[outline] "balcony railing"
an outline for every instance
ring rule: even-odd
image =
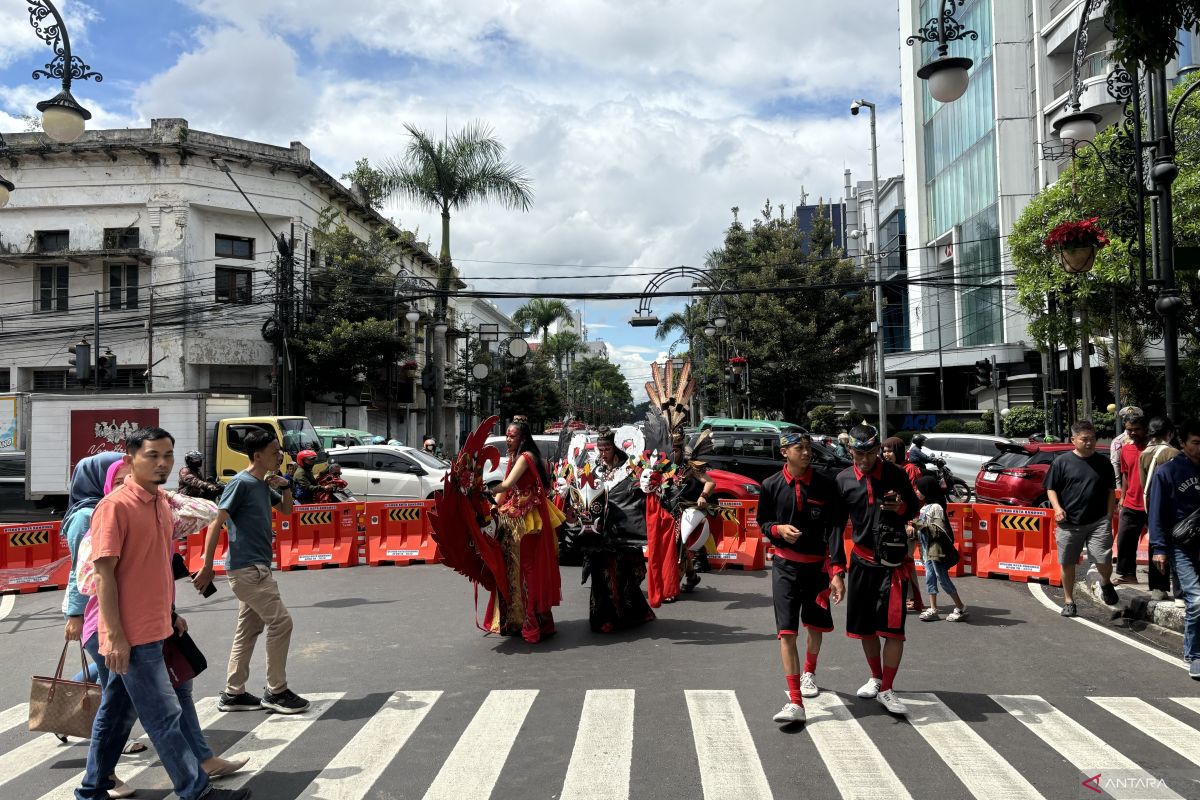
[[[1086,56],[1080,67],[1080,77],[1081,81],[1106,74],[1110,60],[1106,51],[1097,51]],[[1052,96],[1056,98],[1068,93],[1071,89],[1073,78],[1073,71],[1069,69],[1054,81],[1052,88]]]

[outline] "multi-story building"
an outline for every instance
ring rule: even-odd
[[[39,133],[5,133],[6,176],[18,187],[0,214],[0,391],[88,392],[73,379],[66,349],[84,337],[98,350],[111,351],[119,364],[113,390],[240,392],[251,395],[256,413],[271,409],[288,348],[275,346],[269,339],[278,301],[299,309],[310,271],[319,259],[312,232],[325,208],[335,209],[353,232],[364,237],[379,229],[401,242],[400,259],[392,269],[435,280],[437,260],[370,206],[361,190],[348,189],[313,162],[302,142],[280,147],[194,130],[182,119],[157,119],[149,128],[89,131],[72,145],[56,145]],[[386,404],[382,385],[348,399],[351,427],[406,430],[415,438],[426,429],[424,397],[402,381],[394,381],[395,403]],[[341,402],[303,404],[296,398],[290,410],[307,412],[315,424],[341,424]],[[291,275],[281,266],[275,239],[281,234],[295,252]],[[452,431],[455,408],[449,407],[445,430]],[[426,312],[414,333],[422,337]],[[383,416],[390,405],[392,425]]]

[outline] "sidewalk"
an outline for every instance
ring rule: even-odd
[[[1119,608],[1123,617],[1152,623],[1169,630],[1182,633],[1184,629],[1185,607],[1176,606],[1174,599],[1169,597],[1163,601],[1152,600],[1148,586],[1148,568],[1144,565],[1139,565],[1137,571],[1139,583],[1134,585],[1116,585],[1119,598]],[[1083,580],[1076,578],[1075,593],[1076,597],[1085,595],[1097,604],[1105,605],[1100,595],[1099,574],[1091,567]]]

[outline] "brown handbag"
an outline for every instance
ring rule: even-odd
[[[62,675],[70,641],[64,644],[54,677],[33,676],[29,704],[29,730],[87,739],[91,737],[93,723],[101,702],[102,692],[99,684],[62,679]],[[80,654],[85,677],[88,671],[81,641]]]

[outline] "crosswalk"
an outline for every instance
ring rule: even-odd
[[[1050,700],[1037,695],[941,695],[924,692],[900,693],[910,710],[908,720],[893,719],[871,702],[828,691],[806,702],[809,722],[785,736],[771,722],[761,699],[728,689],[681,689],[668,693],[620,689],[561,690],[499,689],[485,692],[397,691],[376,701],[337,692],[310,694],[311,710],[296,716],[220,714],[211,697],[197,702],[198,719],[212,742],[219,738],[227,751],[251,759],[247,771],[220,782],[226,788],[250,785],[259,799],[358,800],[369,798],[480,799],[492,797],[551,797],[566,800],[627,800],[632,797],[698,796],[712,800],[756,800],[800,796],[871,800],[882,798],[971,797],[981,800],[1032,800],[1090,796],[1134,800],[1200,797],[1200,698],[1087,697]],[[24,732],[25,704],[0,711],[0,798],[70,800],[82,776],[87,743],[61,744],[55,737]],[[122,759],[119,774],[127,783],[161,797],[167,779],[152,751]],[[520,753],[533,741],[548,768],[533,784],[512,782],[509,772],[529,769],[529,757]],[[302,771],[302,783],[278,779]]]

